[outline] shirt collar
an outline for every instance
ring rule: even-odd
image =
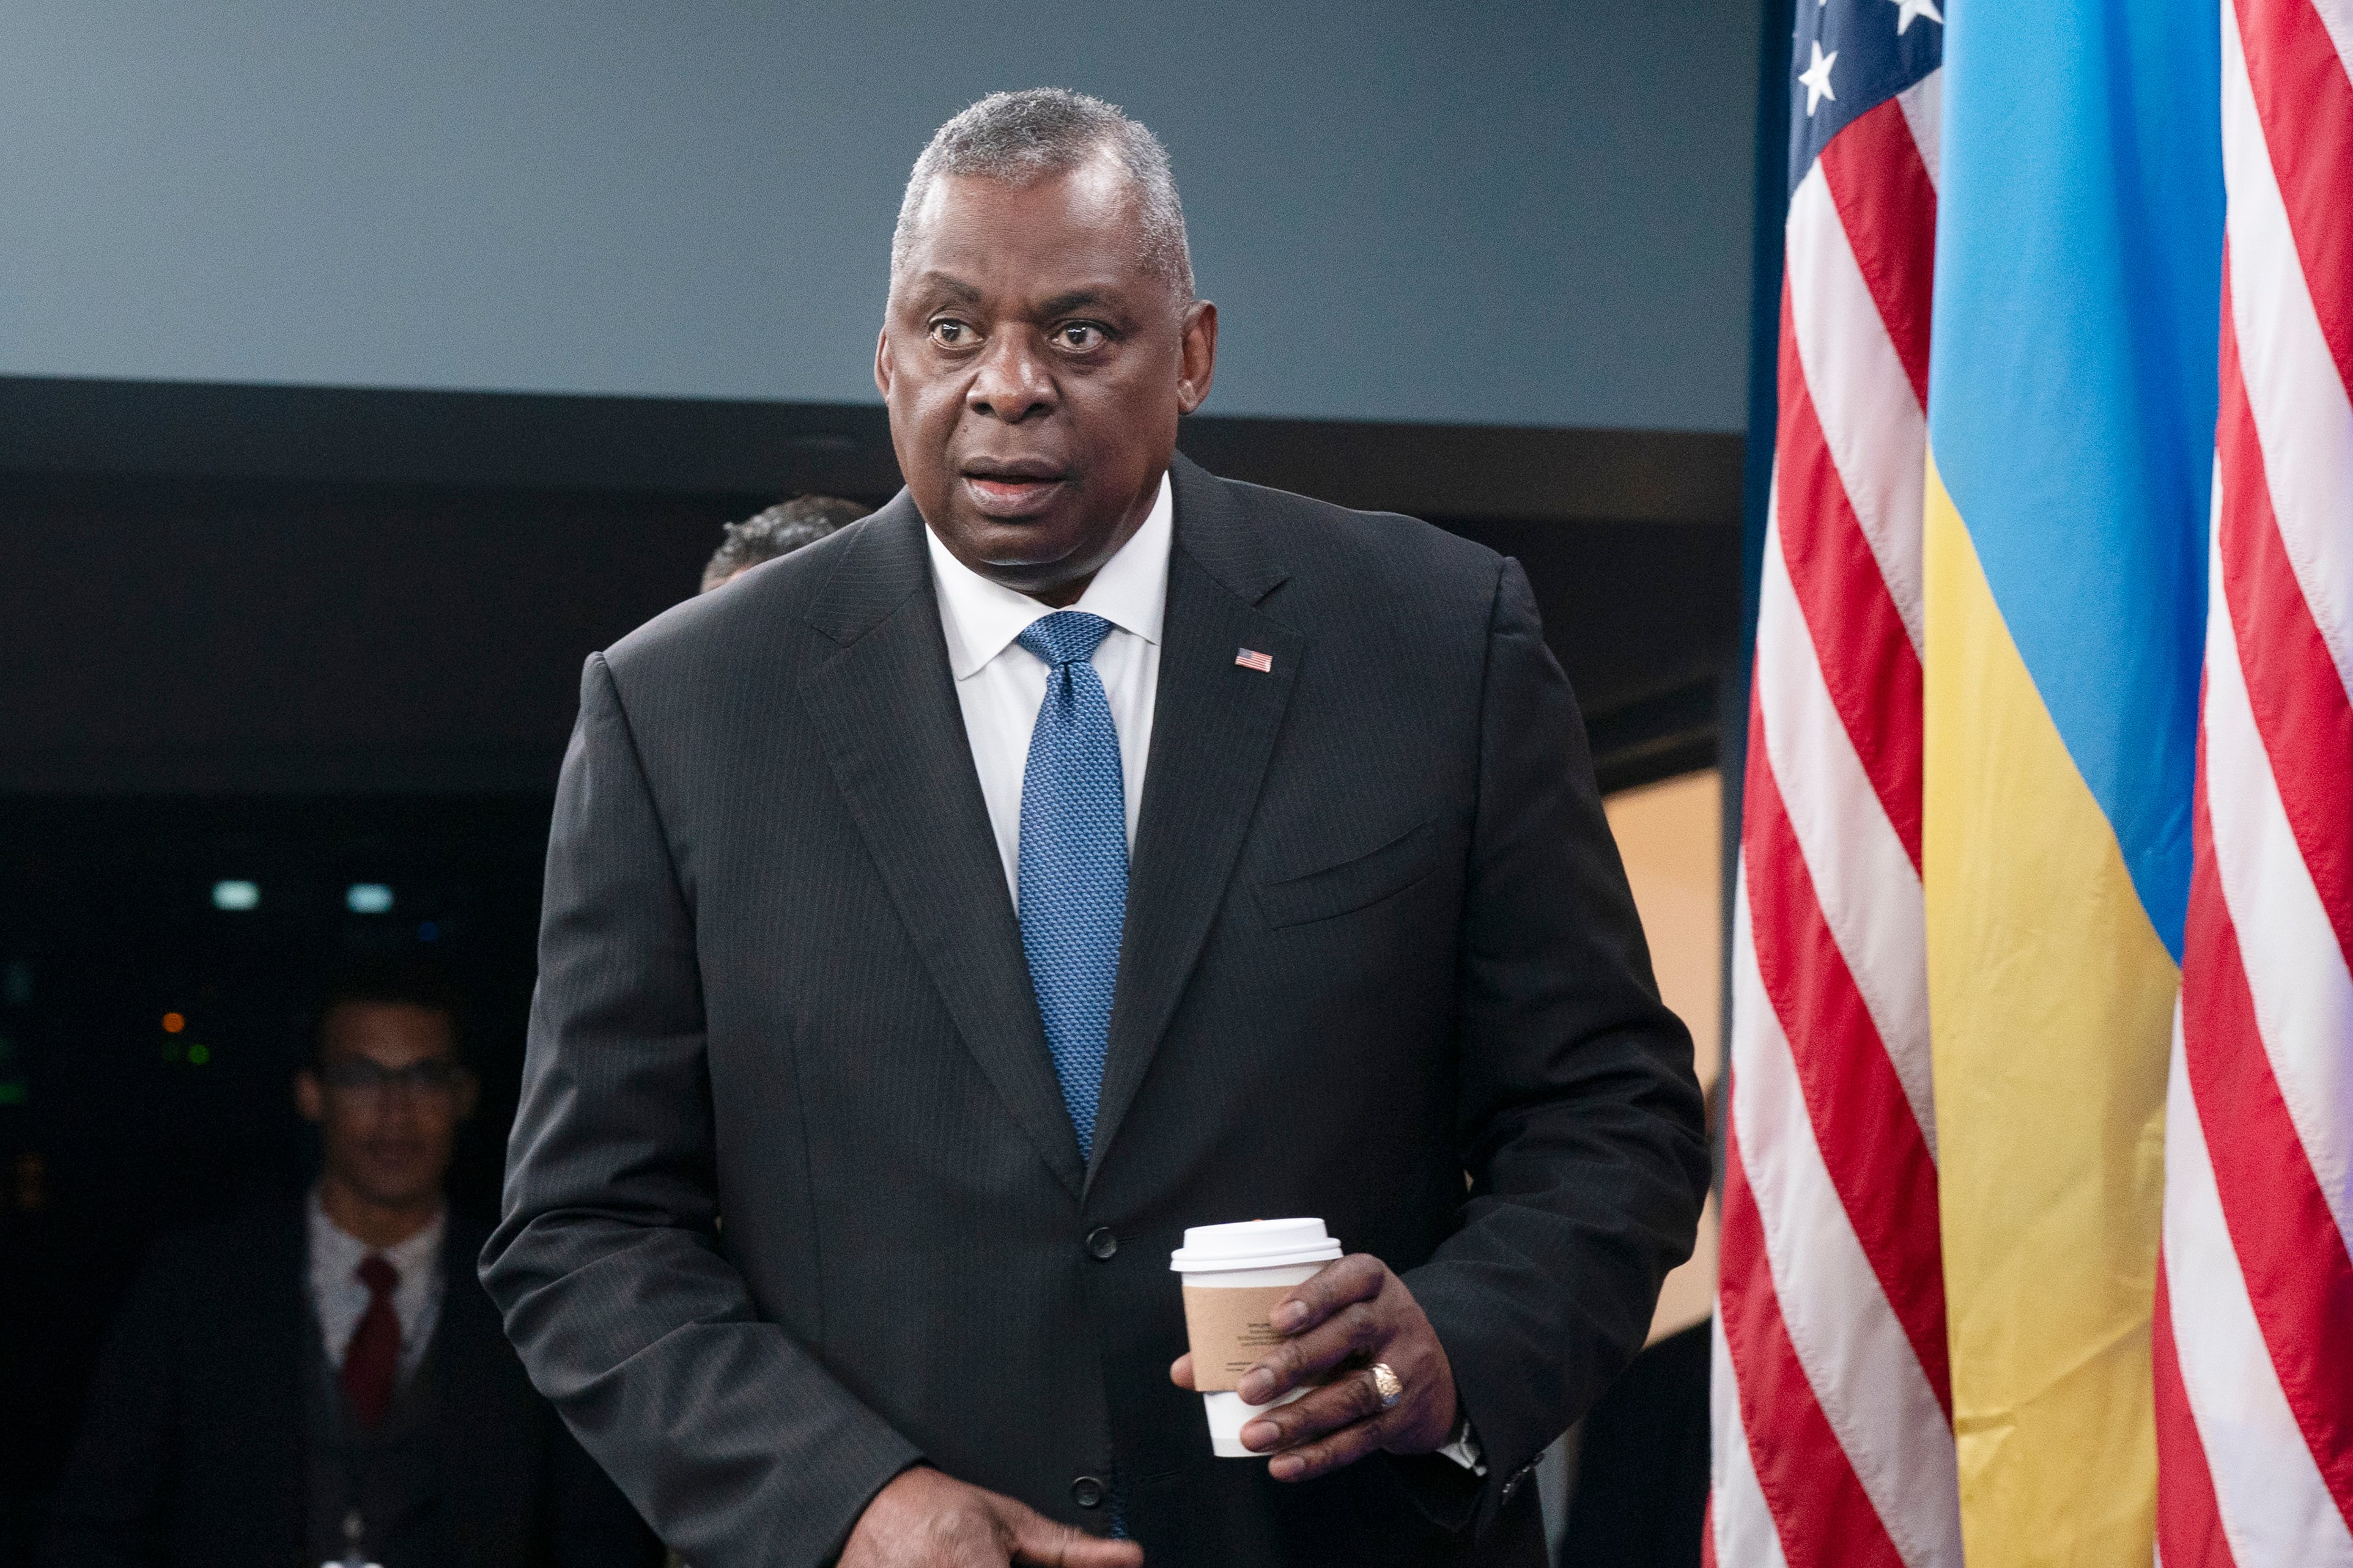
[[[927,525],[925,533],[952,672],[962,682],[991,662],[1032,623],[1055,611],[1036,599],[982,576],[957,560]],[[1156,646],[1161,638],[1173,526],[1173,489],[1169,477],[1164,472],[1154,506],[1137,532],[1103,566],[1072,608],[1092,614]]]
[[[343,1229],[326,1215],[318,1187],[313,1186],[309,1196],[309,1217],[313,1253],[325,1265],[328,1275],[338,1279],[352,1273],[364,1259],[378,1251]],[[415,1235],[381,1253],[396,1268],[403,1283],[422,1277],[436,1266],[446,1229],[446,1208]]]

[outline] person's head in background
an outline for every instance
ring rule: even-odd
[[[454,994],[427,971],[385,966],[351,972],[330,987],[311,1040],[310,1058],[296,1078],[296,1099],[302,1115],[321,1127],[322,1150],[320,1198],[328,1216],[347,1233],[376,1247],[393,1247],[423,1228],[439,1213],[458,1127],[473,1112],[477,1081],[460,1055],[459,1009]]]
[[[723,541],[704,569],[699,591],[708,594],[754,566],[796,551],[870,513],[871,509],[854,501],[828,496],[806,495],[780,502],[743,521],[725,525]]]

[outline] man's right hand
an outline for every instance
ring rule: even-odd
[[[1136,1543],[1103,1539],[1048,1519],[1015,1500],[955,1480],[930,1467],[918,1466],[897,1476],[879,1491],[857,1521],[839,1560],[839,1568],[1007,1568],[1007,1564],[1027,1564],[1043,1568],[1142,1568],[1144,1554]]]

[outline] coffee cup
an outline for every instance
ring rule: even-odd
[[[1249,1405],[1235,1391],[1244,1373],[1286,1337],[1271,1328],[1271,1311],[1293,1289],[1343,1255],[1320,1218],[1289,1218],[1189,1227],[1169,1267],[1180,1275],[1196,1387],[1201,1394],[1216,1457],[1255,1458],[1240,1442],[1240,1432],[1252,1416],[1308,1392],[1299,1387],[1265,1405]]]

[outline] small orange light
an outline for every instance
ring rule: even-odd
[[[182,1014],[175,1012],[168,1012],[162,1016],[161,1025],[165,1033],[177,1035],[186,1027],[186,1021]]]

